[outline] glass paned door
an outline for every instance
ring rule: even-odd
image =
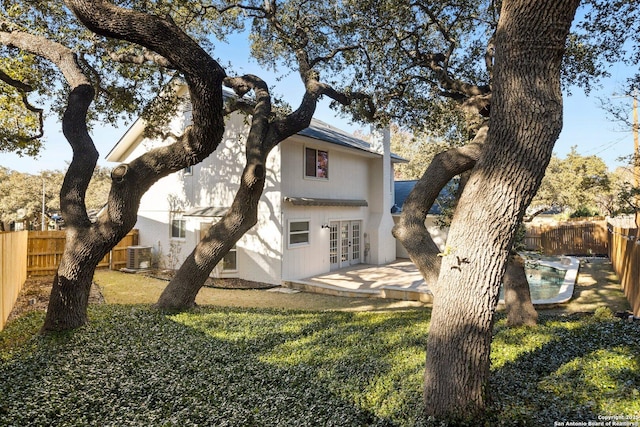
[[[341,229],[340,236],[341,246],[340,261],[341,267],[349,266],[350,245],[351,247],[350,234],[350,222],[341,222],[340,231]]]
[[[330,269],[334,270],[340,267],[338,260],[339,260],[338,229],[339,231],[340,223],[338,222],[331,222],[329,230],[330,234],[329,249]]]
[[[330,235],[329,250],[330,268],[333,270],[351,265],[361,263],[361,257],[362,239],[361,235],[362,221],[336,221],[330,223]]]
[[[361,254],[361,221],[351,221],[351,249],[350,264],[356,264],[360,263]]]

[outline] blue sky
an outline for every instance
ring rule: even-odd
[[[553,151],[562,158],[569,152],[572,146],[577,146],[577,152],[583,156],[595,155],[603,159],[611,170],[626,163],[616,160],[622,156],[630,155],[633,151],[633,137],[630,127],[624,129],[620,123],[612,122],[608,115],[600,106],[600,98],[611,99],[614,93],[624,92],[623,84],[628,70],[617,65],[611,71],[612,77],[602,82],[602,88],[595,90],[587,97],[581,89],[574,89],[572,96],[564,96],[564,127]],[[45,148],[37,159],[17,156],[13,154],[3,153],[0,161],[0,165],[19,171],[35,174],[42,170],[65,169],[72,156],[71,149],[61,133],[60,124],[54,119],[48,119],[45,124],[45,130],[47,137]],[[252,73],[261,77],[291,104],[294,108],[301,98],[303,88],[297,76],[292,73],[283,81],[277,82],[274,74],[261,69],[254,61],[248,61],[248,47],[245,41],[237,39],[231,44],[217,44],[214,54],[221,59],[221,64],[225,64],[232,60],[238,73]],[[105,166],[115,166],[105,161],[106,155],[130,125],[124,123],[118,127],[95,127],[92,134],[100,155],[99,164]],[[330,109],[328,100],[322,100],[314,117],[350,132],[360,129],[368,131],[366,127],[349,123],[349,121]],[[613,101],[627,108],[631,118],[632,102],[631,98],[618,98]]]

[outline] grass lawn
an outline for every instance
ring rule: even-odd
[[[232,290],[203,287],[197,295],[196,304],[205,306],[209,305],[235,307],[258,308],[274,308],[308,310],[321,311],[325,310],[360,311],[405,309],[409,307],[424,307],[422,303],[406,301],[387,300],[375,298],[346,298],[302,292],[298,293],[286,294],[261,290]],[[125,304],[138,303],[151,304],[155,303],[166,285],[166,281],[147,277],[139,274],[124,274],[120,272],[105,270],[96,271],[94,281],[99,285],[106,302],[114,304]]]
[[[113,300],[117,294],[115,279],[96,277],[108,303],[90,306],[90,325],[76,331],[43,337],[36,334],[43,320],[43,312],[30,312],[9,323],[0,338],[0,426],[70,425],[134,426],[428,426],[421,414],[421,386],[430,309],[374,300],[353,301],[325,295],[316,308],[311,294],[281,295],[259,291],[224,291],[245,296],[258,292],[264,296],[257,308],[247,308],[231,300],[179,314],[163,314],[151,308],[145,296],[151,289],[126,290],[137,304],[120,304]],[[538,327],[508,329],[501,314],[497,318],[492,349],[491,403],[485,420],[476,420],[472,425],[507,425],[553,426],[555,422],[599,422],[603,416],[627,417],[616,420],[640,422],[640,325],[613,318],[608,309],[598,308],[594,316],[555,311],[542,312]],[[289,301],[285,309],[275,307]]]

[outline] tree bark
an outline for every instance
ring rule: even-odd
[[[436,156],[405,201],[400,219],[392,231],[394,235],[408,251],[411,259],[418,268],[427,283],[432,287],[436,285],[440,270],[442,254],[426,228],[425,223],[428,211],[435,201],[440,191],[454,176],[464,174],[474,167],[484,146],[487,133],[487,125],[480,129],[472,143],[466,146],[449,150]],[[538,316],[532,302],[524,268],[524,263],[518,255],[510,257],[503,281],[505,288],[509,290],[505,303],[510,326],[535,325]]]
[[[221,220],[212,226],[180,267],[159,298],[156,307],[167,310],[187,309],[195,305],[196,296],[215,266],[243,235],[256,224],[258,216],[258,203],[264,187],[266,172],[266,158],[275,144],[271,143],[264,143],[268,135],[273,136],[269,131],[268,119],[271,112],[271,100],[266,83],[253,76],[247,76],[242,79],[234,79],[241,86],[243,92],[249,87],[255,91],[257,100],[254,110],[252,122],[245,149],[246,157],[246,164],[241,175],[240,185],[230,209]]]
[[[440,250],[433,240],[426,227],[425,222],[429,210],[433,205],[442,189],[452,178],[473,168],[481,153],[487,132],[487,126],[480,129],[473,142],[463,147],[451,149],[436,155],[404,202],[402,213],[398,222],[393,229],[393,236],[400,241],[409,254],[410,258],[417,267],[428,285],[435,286],[440,270]]]
[[[318,85],[316,81],[305,82],[307,90],[298,109],[283,119],[268,122],[271,111],[271,100],[266,84],[255,76],[246,76],[241,78],[227,79],[227,83],[236,89],[241,95],[248,88],[256,93],[257,102],[253,112],[253,118],[246,145],[247,162],[241,176],[240,187],[229,210],[220,221],[209,228],[205,236],[182,264],[159,298],[156,307],[165,310],[184,310],[194,306],[197,294],[214,268],[241,237],[256,224],[258,217],[258,204],[264,188],[266,173],[266,159],[272,149],[283,140],[309,126],[314,113],[318,97],[324,92],[324,86]]]
[[[507,0],[502,2],[502,10],[495,37],[496,50],[491,108],[487,145],[475,167],[458,204],[448,236],[449,253],[443,257],[438,281],[434,289],[434,302],[428,341],[424,386],[425,413],[430,416],[463,419],[479,415],[484,410],[487,400],[493,318],[498,299],[499,289],[515,233],[526,209],[540,184],[562,126],[562,97],[560,87],[560,71],[565,41],[579,0]]]
[[[507,315],[507,324],[512,327],[523,326],[534,326],[537,324],[538,314],[533,305],[531,298],[530,289],[525,270],[525,261],[521,256],[514,254],[509,259],[503,281],[505,306]]]
[[[214,151],[221,140],[224,129],[222,101],[222,82],[225,76],[223,69],[192,40],[171,21],[157,17],[120,8],[103,1],[80,1],[68,0],[67,5],[89,29],[99,34],[135,42],[165,57],[184,75],[189,87],[193,110],[193,123],[175,143],[148,152],[128,164],[118,166],[111,172],[112,183],[105,215],[92,224],[87,216],[84,198],[98,155],[86,125],[86,111],[93,98],[93,90],[77,65],[72,71],[81,77],[81,84],[76,84],[64,73],[72,89],[63,121],[64,134],[73,149],[73,158],[65,177],[61,192],[61,208],[67,229],[67,239],[63,256],[55,278],[42,332],[79,328],[87,322],[87,304],[93,274],[100,259],[135,226],[140,199],[151,185],[164,176],[201,161]],[[64,70],[53,56],[51,60]]]

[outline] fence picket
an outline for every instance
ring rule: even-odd
[[[56,272],[64,251],[64,247],[66,239],[66,235],[64,231],[29,231],[29,244],[27,260],[27,274],[30,276],[43,276],[52,275]],[[126,247],[129,246],[137,245],[139,234],[137,229],[134,229],[125,236],[98,264],[98,268],[105,268],[118,269],[126,266]]]
[[[26,263],[28,232],[26,231],[16,232],[0,233],[0,331],[3,329],[7,319],[24,284],[27,276],[27,267]]]
[[[614,270],[620,279],[623,290],[632,308],[634,315],[640,317],[640,247],[638,237],[638,229],[633,229],[617,227],[610,224],[608,226],[609,231],[608,238],[610,245],[609,257],[613,266]]]
[[[547,255],[604,255],[608,253],[608,244],[606,226],[606,222],[602,221],[580,223],[574,222],[564,223],[553,226],[528,226],[525,238],[525,245],[526,249],[540,251]]]

